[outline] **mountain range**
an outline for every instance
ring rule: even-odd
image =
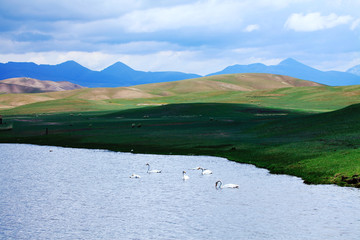
[[[86,87],[110,87],[129,86],[149,83],[171,81],[187,79],[200,77],[200,75],[169,71],[163,72],[149,72],[137,71],[122,63],[118,62],[101,71],[94,71],[86,68],[74,61],[68,61],[57,65],[40,65],[29,62],[16,62],[0,63],[0,80],[3,79],[19,77],[24,77],[33,78],[41,80],[62,81],[67,81]]]
[[[68,81],[86,87],[110,87],[131,86],[151,83],[168,82],[201,77],[200,75],[194,74],[170,71],[156,72],[147,72],[135,70],[121,62],[118,62],[100,71],[94,71],[82,66],[74,61],[69,61],[56,65],[40,65],[29,62],[16,62],[0,63],[0,80],[9,78],[20,77],[36,78],[40,80],[63,81]],[[268,66],[260,63],[245,65],[235,65],[227,67],[221,71],[209,74],[206,76],[239,73],[266,73],[284,75],[328,85],[333,86],[360,85],[360,65],[350,69],[346,72],[334,71],[321,71],[301,63],[293,59],[289,58],[276,65],[272,65]]]
[[[208,76],[215,75],[223,74],[242,73],[254,72],[259,73],[267,73],[285,75],[290,76],[301,79],[312,81],[331,86],[360,85],[360,75],[354,75],[355,72],[351,72],[329,71],[321,71],[301,63],[291,58],[288,58],[281,62],[277,65],[273,65],[267,66],[263,64],[259,63],[247,65],[236,65],[230,66],[221,71],[214,73],[208,75]]]

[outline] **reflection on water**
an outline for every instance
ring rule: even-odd
[[[359,239],[360,231],[360,190],[327,185],[320,186],[306,185],[298,178],[281,175],[271,175],[265,170],[249,165],[238,164],[221,158],[201,156],[178,156],[144,155],[111,152],[107,151],[13,144],[0,144],[0,239],[288,239]],[[215,190],[215,184],[217,180],[240,185],[240,189],[229,189]],[[213,175],[203,176],[199,170],[189,170],[198,166],[213,170]],[[163,170],[161,174],[147,174],[147,163],[151,163],[151,168]],[[182,170],[186,170],[190,180],[182,181]],[[132,173],[139,174],[141,178],[129,178]]]

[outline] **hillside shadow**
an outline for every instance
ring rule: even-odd
[[[186,115],[210,117],[248,117],[254,115],[258,115],[263,114],[269,116],[291,116],[308,115],[308,113],[303,112],[299,111],[276,108],[272,108],[262,107],[254,105],[248,104],[226,103],[181,103],[179,104],[168,104],[160,106],[150,106],[132,109],[118,111],[110,114],[104,115],[104,117],[132,117],[137,118],[145,116],[159,117],[170,116],[177,116]]]

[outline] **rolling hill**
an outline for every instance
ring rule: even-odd
[[[207,102],[238,103],[253,104],[266,107],[272,106],[309,111],[325,111],[334,110],[358,102],[360,93],[360,86],[331,87],[286,76],[267,74],[229,74],[231,75],[212,76],[172,82],[141,85],[130,87],[108,88],[86,88],[68,91],[31,94],[10,94],[0,95],[0,107],[2,114],[10,114],[40,112],[96,111],[135,108],[154,105],[160,105],[176,103]],[[334,104],[329,107],[329,100]]]
[[[24,77],[19,78],[13,78],[2,80],[0,82],[0,93],[34,93],[49,92],[62,91],[78,89],[83,88],[82,86],[65,81],[58,82],[50,81],[45,81]]]
[[[114,88],[86,88],[74,90],[43,93],[21,94],[0,94],[0,112],[5,123],[0,135],[0,142],[28,143],[46,145],[103,149],[139,153],[206,155],[218,156],[268,169],[273,173],[289,174],[301,177],[308,183],[333,183],[341,185],[360,187],[360,147],[359,131],[360,105],[360,85],[332,87],[281,75],[265,74],[228,74],[230,75],[212,76],[181,81]]]
[[[324,86],[314,82],[302,80],[287,76],[270,74],[248,73],[246,74],[228,74],[211,76],[198,78],[179,81],[162,83],[148,84],[134,87],[148,92],[162,96],[169,96],[179,94],[185,94],[199,92],[212,92],[217,91],[221,92],[226,91],[246,91],[265,90],[282,88],[293,87],[318,86]]]

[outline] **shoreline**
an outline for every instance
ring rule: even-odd
[[[311,185],[334,185],[340,187],[347,187],[355,189],[359,189],[359,187],[357,187],[349,185],[341,185],[334,183],[317,183],[307,182],[307,181],[303,179],[303,177],[285,173],[280,173],[271,171],[269,168],[256,166],[256,163],[254,163],[244,162],[219,155],[207,155],[201,154],[203,155],[189,154],[182,154],[176,153],[178,154],[168,153],[169,154],[163,153],[156,153],[152,152],[152,153],[145,152],[123,151],[113,150],[106,148],[87,147],[83,146],[83,147],[76,146],[50,145],[45,144],[23,143],[10,143],[0,142],[0,144],[10,144],[27,145],[42,146],[46,146],[50,148],[52,147],[69,148],[77,149],[100,150],[114,152],[118,152],[130,154],[156,155],[173,156],[198,156],[213,157],[225,159],[228,161],[231,161],[236,163],[241,164],[251,165],[257,168],[266,170],[270,173],[268,174],[280,175],[284,175],[298,178],[304,183],[302,184]]]
[[[31,144],[93,149],[104,149],[112,151],[151,154],[205,155],[225,158],[231,161],[250,164],[266,169],[275,174],[283,174],[299,177],[307,184],[333,184],[360,188],[360,114],[360,104],[351,106],[332,112],[316,114],[312,113],[294,112],[281,109],[269,109],[240,104],[200,103],[191,104],[177,104],[109,112],[69,113],[60,113],[48,115],[26,115],[26,121],[16,121],[25,115],[17,116],[9,116],[6,120],[14,123],[13,130],[0,132],[0,142],[9,143],[27,143]]]

